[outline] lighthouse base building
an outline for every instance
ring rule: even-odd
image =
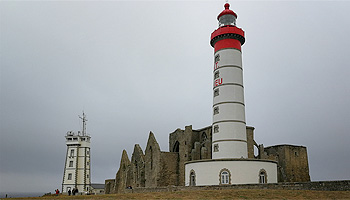
[[[270,160],[244,159],[212,159],[208,160],[192,161],[185,164],[185,180],[186,186],[193,186],[216,185],[246,184],[269,183],[277,183],[277,162]]]
[[[150,188],[171,186],[200,185],[199,174],[202,171],[195,170],[194,182],[190,183],[190,178],[194,176],[189,172],[185,177],[185,165],[198,163],[205,162],[209,164],[212,159],[212,126],[199,129],[193,129],[192,126],[187,126],[183,129],[179,128],[169,134],[169,151],[161,151],[155,136],[151,131],[144,151],[139,144],[135,144],[133,151],[129,156],[127,152],[123,150],[119,168],[115,175],[109,179],[105,180],[105,194],[129,192],[127,187],[138,188]],[[307,149],[305,146],[285,144],[265,147],[254,140],[254,127],[246,126],[246,133],[248,158],[244,159],[236,159],[242,161],[249,165],[257,161],[260,163],[277,163],[277,182],[310,182]],[[271,183],[272,174],[266,170],[265,182],[260,179],[260,169],[264,168],[260,164],[252,174],[245,173],[239,174],[234,170],[230,170],[231,176],[228,184],[237,184],[236,180],[241,176],[245,175],[250,177],[254,182],[263,184],[267,183]],[[212,173],[213,185],[221,185],[221,170],[227,168],[222,165],[216,173]],[[209,166],[204,166],[205,175],[204,178],[207,176],[209,171],[214,172]],[[220,167],[220,162],[224,163],[224,159],[217,161]],[[230,161],[235,162],[235,160]]]

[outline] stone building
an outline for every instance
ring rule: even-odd
[[[143,151],[139,145],[135,144],[133,152],[130,160],[125,150],[123,150],[119,169],[114,179],[109,179],[105,181],[105,193],[123,193],[129,187],[153,187],[176,186],[185,186],[185,171],[184,167],[186,162],[197,160],[204,160],[212,158],[212,127],[210,126],[193,131],[192,126],[186,126],[184,130],[178,129],[169,134],[169,152],[161,151],[158,143],[153,133],[150,132],[145,151]],[[307,152],[306,147],[302,146],[288,145],[280,145],[265,147],[261,144],[259,145],[254,139],[254,127],[246,126],[248,159],[266,159],[278,162],[278,182],[306,182],[310,181]],[[254,153],[254,148],[258,152],[256,156]]]

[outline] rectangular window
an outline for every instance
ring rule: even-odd
[[[219,150],[219,145],[218,144],[214,144],[214,152],[218,152]]]
[[[69,163],[69,167],[73,167],[73,161],[70,161]]]
[[[215,114],[213,115],[219,114],[219,107],[217,106],[215,107],[214,108],[213,113]]]
[[[74,156],[74,149],[72,149],[70,153],[70,156]]]
[[[214,133],[218,133],[219,131],[219,127],[220,126],[216,125],[214,127]]]
[[[217,90],[214,90],[214,97],[219,96],[219,89],[215,89]]]
[[[68,180],[72,180],[72,174],[70,172],[68,175]]]
[[[215,63],[219,61],[220,61],[220,55],[218,53],[215,57],[214,62],[215,60]]]
[[[220,77],[220,72],[218,71],[214,73],[214,80]]]

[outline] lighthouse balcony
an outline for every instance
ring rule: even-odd
[[[227,38],[236,39],[241,43],[242,46],[245,42],[244,31],[236,26],[227,25],[225,26],[220,27],[211,34],[211,41],[210,43],[213,48],[214,46],[214,44],[218,41],[224,39],[229,39]]]

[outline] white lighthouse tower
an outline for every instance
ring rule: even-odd
[[[241,51],[241,45],[243,45],[245,41],[243,30],[235,26],[237,16],[233,11],[229,9],[229,4],[225,3],[225,10],[220,13],[218,17],[219,23],[219,28],[212,33],[210,44],[214,47],[214,66],[213,73],[214,77],[213,90],[213,122],[212,131],[213,129],[212,156],[213,159],[226,158],[248,158],[247,149],[246,124],[245,119],[245,110],[243,84],[243,73]]]
[[[213,83],[213,113],[212,136],[212,159],[190,161],[185,164],[185,185],[189,186],[198,185],[218,185],[241,184],[268,183],[277,183],[277,164],[275,161],[258,159],[248,159],[245,114],[242,56],[241,46],[245,43],[244,31],[236,26],[237,14],[229,9],[230,5],[226,3],[222,12],[218,15],[219,27],[212,33],[210,43],[214,50]]]
[[[66,194],[69,190],[78,189],[78,193],[85,192],[89,192],[91,184],[91,175],[90,152],[90,136],[86,132],[86,122],[87,120],[84,112],[82,117],[78,116],[82,119],[83,125],[83,130],[76,133],[72,131],[68,131],[65,137],[66,139],[67,150],[63,177],[62,188],[62,192]]]

